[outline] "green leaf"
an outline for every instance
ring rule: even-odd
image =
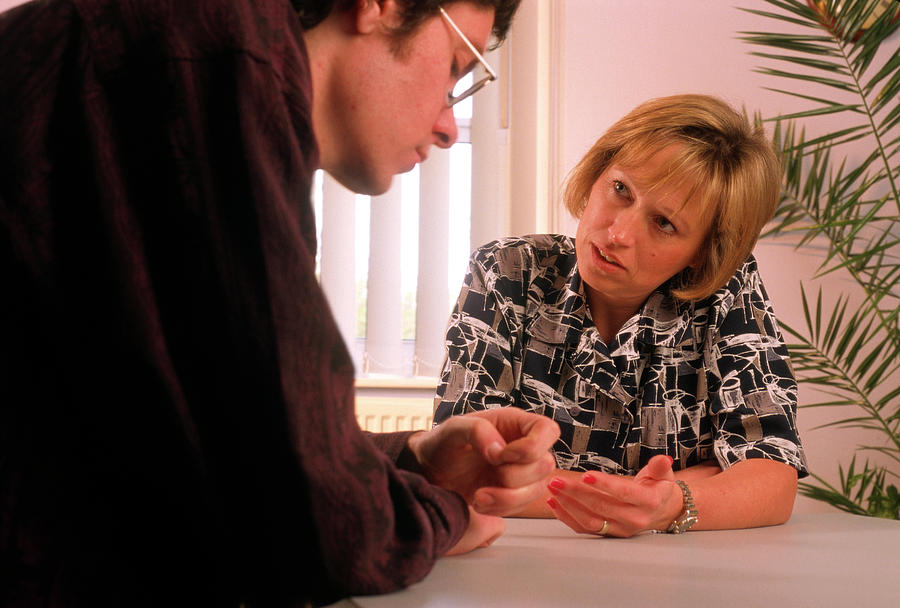
[[[766,75],[799,80],[833,88],[854,94],[855,90],[853,84],[831,78],[826,78],[822,76],[818,76],[807,74],[786,72],[772,68],[759,68],[754,70],[755,72]]]
[[[757,57],[796,64],[813,69],[820,70],[830,73],[834,73],[850,77],[852,76],[844,61],[830,61],[822,59],[817,59],[796,55],[787,55],[757,52],[751,52],[750,54]]]

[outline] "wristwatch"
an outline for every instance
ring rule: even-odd
[[[688,486],[683,480],[675,480],[682,492],[683,496],[684,512],[668,527],[666,531],[673,534],[680,534],[685,532],[698,523],[699,519],[698,512],[694,503],[692,495]]]

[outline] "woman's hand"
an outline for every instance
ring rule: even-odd
[[[584,473],[579,483],[553,476],[547,487],[552,495],[548,503],[557,518],[577,532],[624,537],[629,537],[647,530],[665,529],[676,519],[683,509],[682,493],[674,482],[675,476],[672,467],[672,459],[667,456],[656,456],[634,477],[629,477],[593,472]]]
[[[559,472],[551,478],[548,488],[552,496],[547,503],[555,516],[579,533],[599,533],[608,522],[604,535],[626,537],[648,530],[664,530],[683,512],[683,495],[674,482],[670,458],[657,455],[634,478],[593,472],[582,474],[580,479],[573,479],[572,472]],[[702,463],[677,472],[677,478],[689,482],[700,520],[692,530],[737,529],[782,524],[790,517],[797,489],[797,471],[789,465],[775,461],[757,458],[738,462],[723,471],[713,462]]]

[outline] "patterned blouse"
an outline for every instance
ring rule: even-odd
[[[537,235],[493,241],[475,252],[446,332],[447,355],[435,401],[435,423],[470,411],[513,405],[557,420],[563,432],[554,449],[558,468],[577,470],[599,469],[611,473],[633,475],[656,454],[673,456],[677,470],[715,459],[723,469],[747,458],[765,458],[793,465],[801,477],[808,473],[796,425],[797,387],[784,342],[752,256],[722,289],[701,302],[677,303],[669,294],[668,284],[659,287],[607,345],[593,323],[577,266],[573,239],[560,235]]]

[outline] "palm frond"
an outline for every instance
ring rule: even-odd
[[[856,291],[826,298],[821,286],[813,297],[801,282],[801,300],[805,327],[795,328],[781,322],[799,381],[816,386],[826,397],[802,407],[834,408],[840,415],[817,428],[859,428],[884,438],[884,444],[857,445],[857,450],[877,454],[900,464],[900,243],[900,111],[900,47],[886,52],[885,42],[897,26],[891,9],[870,24],[877,0],[764,0],[771,10],[740,9],[772,22],[774,31],[742,31],[738,37],[755,49],[749,53],[764,63],[754,71],[790,85],[770,89],[806,105],[788,114],[761,120],[773,123],[773,140],[782,157],[785,183],[776,213],[765,234],[798,234],[798,247],[824,245],[824,255],[814,278],[826,277],[838,271],[848,274]],[[800,483],[801,493],[852,513],[900,518],[900,493],[887,480],[900,477],[895,471],[866,462],[860,470],[854,456],[846,471],[839,465],[840,487],[835,487],[813,474],[814,483]],[[807,137],[807,124],[826,117],[843,116],[842,125]],[[842,153],[847,144],[865,142],[862,159]],[[853,415],[838,409],[852,407]]]
[[[841,510],[854,514],[896,519],[900,519],[900,494],[895,486],[887,484],[886,478],[889,473],[884,467],[872,467],[867,460],[861,472],[856,472],[856,460],[854,456],[846,472],[839,465],[840,487],[835,487],[818,475],[812,474],[818,485],[803,482],[799,484],[800,493],[814,499],[827,502]]]

